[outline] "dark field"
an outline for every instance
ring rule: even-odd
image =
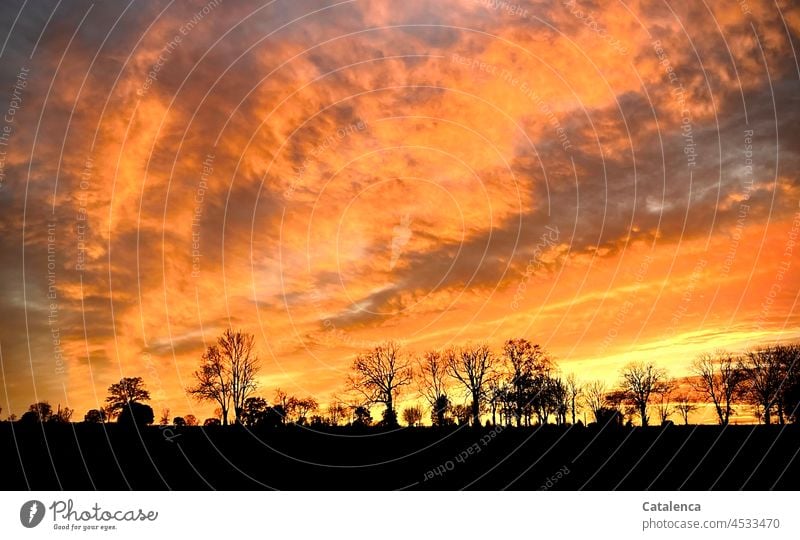
[[[253,431],[235,427],[144,428],[141,433],[126,431],[114,424],[23,425],[0,422],[0,452],[4,456],[1,489],[69,490],[252,489],[312,490],[477,489],[636,490],[779,489],[800,489],[800,426],[677,426],[642,428],[543,427],[509,428],[494,433],[492,428],[405,428],[392,431],[328,428],[323,431],[294,427]]]

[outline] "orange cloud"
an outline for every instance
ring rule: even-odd
[[[678,376],[698,352],[724,346],[735,349],[797,336],[795,252],[791,247],[797,216],[797,75],[789,32],[798,32],[798,10],[788,3],[751,2],[724,6],[518,2],[512,10],[487,2],[418,2],[398,6],[382,3],[259,5],[243,3],[125,6],[97,5],[88,13],[61,7],[51,19],[44,6],[25,7],[3,53],[2,88],[11,88],[22,66],[32,69],[2,162],[3,291],[0,310],[10,322],[1,334],[9,410],[19,413],[36,397],[66,402],[82,411],[99,403],[108,385],[123,375],[144,375],[158,407],[212,414],[184,394],[203,349],[227,326],[255,333],[262,360],[262,390],[268,398],[277,386],[326,401],[339,391],[354,353],[386,338],[402,339],[409,351],[484,339],[496,347],[508,337],[524,336],[545,344],[566,370],[613,381],[620,365],[637,358],[654,358]],[[55,256],[55,278],[48,273],[48,255]]]

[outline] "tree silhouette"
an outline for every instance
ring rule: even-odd
[[[150,406],[134,401],[129,401],[127,405],[125,405],[119,415],[117,422],[119,425],[131,427],[135,425],[139,426],[143,426],[152,424],[154,420],[154,414],[153,410]]]
[[[608,418],[608,410],[618,411],[617,412],[627,425],[632,425],[634,417],[638,414],[638,408],[633,400],[632,400],[628,391],[623,389],[618,388],[608,392],[605,397],[606,403],[606,418]]]
[[[800,416],[800,344],[784,344],[782,345],[776,345],[777,351],[783,374],[783,379],[781,384],[777,406],[780,422],[783,423],[785,419],[797,423]]]
[[[331,425],[329,418],[318,414],[313,414],[308,420],[308,425],[317,428],[323,427]]]
[[[114,409],[109,405],[106,406],[102,408],[102,410],[105,416],[106,420],[107,421],[111,421],[115,419],[116,419],[119,414],[119,411]]]
[[[583,386],[578,382],[574,373],[571,373],[566,380],[566,387],[573,426],[576,424],[576,413],[580,406],[580,401],[583,395]]]
[[[502,407],[503,403],[507,396],[508,390],[505,384],[497,377],[493,377],[488,385],[487,398],[492,418],[491,423],[496,426],[497,420],[497,411]]]
[[[625,367],[622,372],[621,388],[625,393],[628,400],[636,409],[640,417],[641,425],[645,428],[648,424],[648,415],[647,410],[649,401],[652,395],[661,391],[663,387],[666,377],[664,370],[657,368],[651,363],[640,362],[642,363],[632,363]]]
[[[454,418],[458,425],[468,425],[473,415],[471,407],[464,404],[454,404],[451,408]]]
[[[393,409],[384,409],[382,413],[382,418],[378,425],[390,427],[394,427],[399,426],[397,412]]]
[[[685,394],[677,397],[676,402],[675,408],[679,413],[684,422],[684,425],[688,425],[689,421],[689,417],[690,413],[698,409],[698,408],[695,404],[691,402],[689,397]]]
[[[607,426],[621,426],[623,419],[622,415],[619,410],[613,407],[604,406],[594,411],[596,422],[600,425]]]
[[[318,410],[319,406],[318,402],[313,397],[307,397],[301,399],[293,398],[292,409],[296,415],[295,422],[299,425],[303,425],[306,423],[308,414]]]
[[[222,424],[218,418],[206,418],[203,423],[203,426],[206,427],[218,426]]]
[[[28,411],[23,414],[20,420],[25,423],[34,423],[38,422],[41,423],[50,421],[53,416],[52,406],[46,401],[42,401],[30,405]]]
[[[545,377],[549,375],[552,364],[542,348],[538,344],[534,345],[526,339],[511,339],[505,342],[503,349],[504,356],[510,367],[510,389],[512,393],[514,406],[514,413],[517,425],[519,427],[527,409],[538,396],[539,400],[540,419],[544,414],[545,400],[541,393],[546,390]]]
[[[773,407],[779,403],[781,390],[784,379],[784,373],[781,358],[781,350],[777,347],[764,347],[746,352],[739,360],[739,368],[744,375],[743,396],[748,402],[760,408],[763,421],[768,426],[771,422],[771,414]]]
[[[29,410],[22,414],[19,421],[24,424],[32,424],[41,422],[40,417],[37,412]]]
[[[403,419],[409,427],[413,427],[419,424],[422,418],[422,409],[418,406],[412,406],[404,409],[403,414]]]
[[[559,377],[552,377],[550,381],[548,392],[550,396],[550,401],[553,407],[553,412],[556,418],[556,424],[561,425],[566,424],[567,413],[569,409],[569,396],[567,384]]]
[[[219,349],[222,355],[228,362],[230,379],[230,391],[236,422],[240,423],[240,416],[246,399],[256,388],[255,377],[259,367],[258,359],[254,351],[254,335],[244,333],[240,331],[234,332],[228,328],[218,340]]]
[[[668,422],[669,418],[676,409],[671,400],[673,392],[678,384],[672,379],[666,379],[656,393],[656,408],[659,418],[659,420],[662,425]]]
[[[84,422],[89,423],[102,423],[106,421],[105,411],[101,409],[91,409],[84,415]]]
[[[451,410],[451,403],[447,395],[442,395],[436,400],[431,414],[432,420],[432,425],[441,427],[452,423],[452,421],[449,417]]]
[[[69,423],[74,412],[74,409],[67,407],[62,408],[59,404],[56,412],[52,414],[48,420],[49,422],[60,423]]]
[[[510,386],[505,382],[501,381],[497,389],[497,396],[499,400],[499,408],[502,421],[506,426],[512,425],[512,420],[514,417],[516,405],[515,404],[514,393],[510,390]]]
[[[274,410],[281,413],[281,424],[286,424],[289,418],[293,416],[296,399],[292,396],[290,396],[285,392],[279,388],[275,392],[274,400],[275,405]]]
[[[800,345],[796,344],[782,346],[783,350],[781,354],[785,372],[785,379],[781,391],[780,403],[781,405],[780,410],[785,412],[787,419],[796,423],[800,421]]]
[[[202,358],[200,367],[194,374],[196,385],[189,388],[188,392],[200,401],[214,401],[220,406],[223,425],[228,425],[228,414],[232,406],[236,423],[240,423],[245,401],[256,388],[255,378],[259,365],[254,349],[254,335],[227,329],[218,339],[217,344],[208,347]]]
[[[271,407],[267,407],[265,414],[264,421],[265,425],[271,427],[277,427],[285,424],[286,414],[284,410],[282,405],[275,405]]]
[[[264,421],[268,406],[267,402],[264,398],[256,396],[246,398],[243,409],[242,414],[243,423],[248,426],[256,426]]]
[[[339,401],[335,401],[329,405],[327,409],[328,415],[331,425],[335,426],[340,424],[346,419],[348,415],[348,411],[344,404]]]
[[[184,417],[175,417],[173,420],[173,425],[177,427],[183,427],[186,425],[186,421]]]
[[[354,418],[353,425],[359,427],[365,427],[371,425],[373,419],[372,418],[371,413],[368,407],[364,406],[357,406],[354,410]]]
[[[208,347],[202,357],[200,368],[194,372],[195,386],[189,388],[187,392],[200,401],[213,401],[220,405],[223,426],[228,424],[228,416],[231,398],[229,370],[221,354],[218,346],[213,345]]]
[[[703,354],[696,359],[693,365],[693,371],[698,378],[693,384],[695,391],[713,404],[720,425],[728,425],[730,416],[734,414],[733,403],[735,398],[738,394],[744,379],[744,373],[737,365],[738,361],[735,356],[724,351],[718,351],[714,354]]]
[[[448,373],[455,379],[463,385],[472,400],[471,405],[472,421],[474,426],[480,427],[480,412],[481,404],[485,398],[489,380],[493,374],[496,363],[496,358],[486,344],[468,345],[457,351],[449,350],[445,355]]]
[[[596,379],[588,384],[585,389],[585,397],[587,405],[594,416],[597,423],[602,423],[598,413],[608,406],[607,395],[607,388],[604,382]]]
[[[384,420],[391,425],[397,425],[394,400],[402,386],[407,385],[412,381],[412,369],[408,361],[402,358],[399,345],[395,342],[389,341],[357,356],[353,364],[353,374],[348,378],[349,387],[364,396],[368,403],[382,403],[385,407]]]
[[[547,373],[535,373],[530,381],[529,387],[526,393],[527,397],[523,409],[523,416],[526,425],[530,425],[531,415],[535,413],[539,424],[544,424],[548,423],[550,415],[557,413],[558,404],[554,381],[552,377]]]
[[[195,415],[191,414],[189,414],[184,417],[186,425],[189,426],[196,426],[198,425],[198,421]]]
[[[165,407],[162,411],[159,421],[159,425],[165,426],[169,425],[170,413],[170,409]]]
[[[446,362],[441,352],[433,350],[425,353],[423,359],[418,362],[418,384],[420,393],[428,403],[431,409],[431,420],[433,425],[438,426],[444,425],[450,402],[447,393],[447,373]]]
[[[142,401],[146,401],[150,399],[150,394],[144,387],[143,379],[140,377],[128,377],[120,379],[119,383],[112,384],[108,389],[109,395],[106,399],[108,406],[108,410],[116,414],[121,414],[128,405],[132,403],[138,403]]]

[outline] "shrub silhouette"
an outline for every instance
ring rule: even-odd
[[[129,402],[122,410],[117,421],[119,425],[130,427],[136,425],[143,426],[152,424],[154,420],[154,414],[153,410],[150,406],[136,402]]]
[[[19,422],[26,424],[32,424],[40,422],[40,418],[38,414],[34,411],[28,411],[24,413],[20,418]]]
[[[597,424],[601,426],[615,426],[613,425],[621,426],[623,421],[623,417],[619,410],[612,407],[603,407],[596,411],[596,416]]]
[[[105,421],[106,416],[104,411],[99,409],[91,409],[84,415],[84,422],[89,423],[101,423]]]
[[[355,408],[354,413],[355,419],[353,422],[353,426],[360,427],[364,427],[372,425],[372,417],[369,408],[364,406],[360,406]]]

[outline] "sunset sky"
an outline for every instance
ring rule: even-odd
[[[521,336],[546,347],[565,373],[616,383],[619,369],[630,361],[652,360],[679,378],[699,353],[721,348],[737,350],[800,337],[800,182],[800,67],[800,8],[790,2],[613,2],[433,1],[115,2],[10,0],[0,3],[0,339],[3,418],[43,399],[76,409],[76,418],[102,403],[109,385],[124,376],[143,376],[156,409],[205,418],[214,407],[192,401],[185,393],[203,350],[228,326],[254,333],[261,363],[259,393],[270,399],[276,387],[326,403],[342,393],[354,354],[386,339],[399,340],[410,355],[431,348],[485,341],[498,351],[504,340]]]

